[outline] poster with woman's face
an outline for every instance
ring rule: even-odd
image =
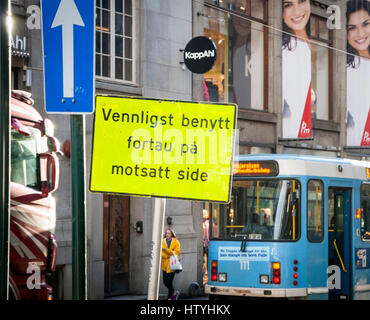
[[[356,147],[365,146],[370,146],[370,82],[363,79],[369,79],[370,71],[370,0],[348,0],[347,4],[346,20],[347,30],[347,119],[346,123],[347,127],[347,145]]]
[[[309,40],[310,38],[310,27],[311,7],[310,0],[283,0],[283,53],[282,57],[283,103],[282,117],[283,139],[293,139],[312,138],[311,106],[311,52]]]

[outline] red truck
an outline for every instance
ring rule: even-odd
[[[54,136],[54,130],[53,123],[47,119],[43,119],[39,112],[32,106],[34,102],[29,93],[23,91],[13,90],[11,97],[11,147],[10,198],[11,202],[10,215],[10,236],[9,299],[42,300],[52,300],[52,287],[46,283],[46,273],[55,271],[57,246],[56,240],[53,234],[56,220],[56,211],[55,200],[51,194],[58,188],[59,172],[59,161],[57,157],[60,145],[58,141]]]

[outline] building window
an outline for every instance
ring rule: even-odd
[[[135,82],[134,76],[133,31],[133,0],[96,0],[96,75],[101,78],[129,82]]]
[[[324,237],[324,217],[323,194],[323,185],[321,181],[311,180],[308,182],[307,205],[307,237],[310,242],[319,242],[323,241]]]
[[[331,98],[329,94],[332,90],[331,85],[331,79],[332,51],[327,47],[332,46],[332,31],[327,28],[326,23],[327,19],[313,15],[311,17],[311,38],[313,41],[311,44],[311,68],[312,76],[311,74],[312,97],[312,118],[315,118],[323,120],[332,120],[331,110]]]
[[[213,69],[204,75],[204,81],[205,99],[214,102],[237,103],[239,108],[256,109],[263,110],[267,109],[267,79],[266,75],[267,69],[267,33],[264,26],[267,22],[266,5],[266,0],[227,0],[223,1],[206,1],[203,15],[205,19],[204,35],[212,40],[217,47],[217,60]]]

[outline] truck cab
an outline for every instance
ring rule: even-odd
[[[10,192],[10,237],[9,298],[19,300],[51,300],[53,289],[46,282],[46,273],[55,271],[56,264],[57,244],[54,233],[56,218],[56,205],[52,193],[58,188],[59,174],[59,161],[57,155],[62,153],[59,150],[60,144],[54,136],[54,125],[49,119],[44,119],[33,106],[34,102],[30,94],[26,92],[13,90],[11,97],[11,124],[10,129],[11,145]]]

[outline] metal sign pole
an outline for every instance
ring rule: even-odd
[[[84,114],[94,113],[95,97],[95,47],[95,0],[87,1],[71,1],[67,0],[55,1],[41,0],[43,53],[44,73],[45,112],[70,114],[71,146],[72,198],[72,269],[73,273],[72,286],[72,296],[74,300],[87,300],[87,294],[86,208],[85,173],[85,133]]]
[[[70,115],[71,137],[71,162],[72,184],[72,251],[73,285],[73,300],[87,300],[87,274],[86,229],[86,202],[85,179],[85,122],[84,115]]]
[[[152,232],[152,239],[151,262],[148,290],[148,300],[158,300],[159,292],[159,287],[161,264],[161,252],[163,229],[164,223],[165,211],[166,199],[155,198]]]
[[[1,132],[0,147],[0,178],[1,182],[0,189],[1,204],[0,223],[0,300],[7,300],[9,293],[9,229],[10,213],[9,209],[10,195],[10,180],[9,176],[10,160],[9,136],[10,128],[10,31],[8,26],[10,13],[10,0],[0,1],[0,89],[0,128]]]

